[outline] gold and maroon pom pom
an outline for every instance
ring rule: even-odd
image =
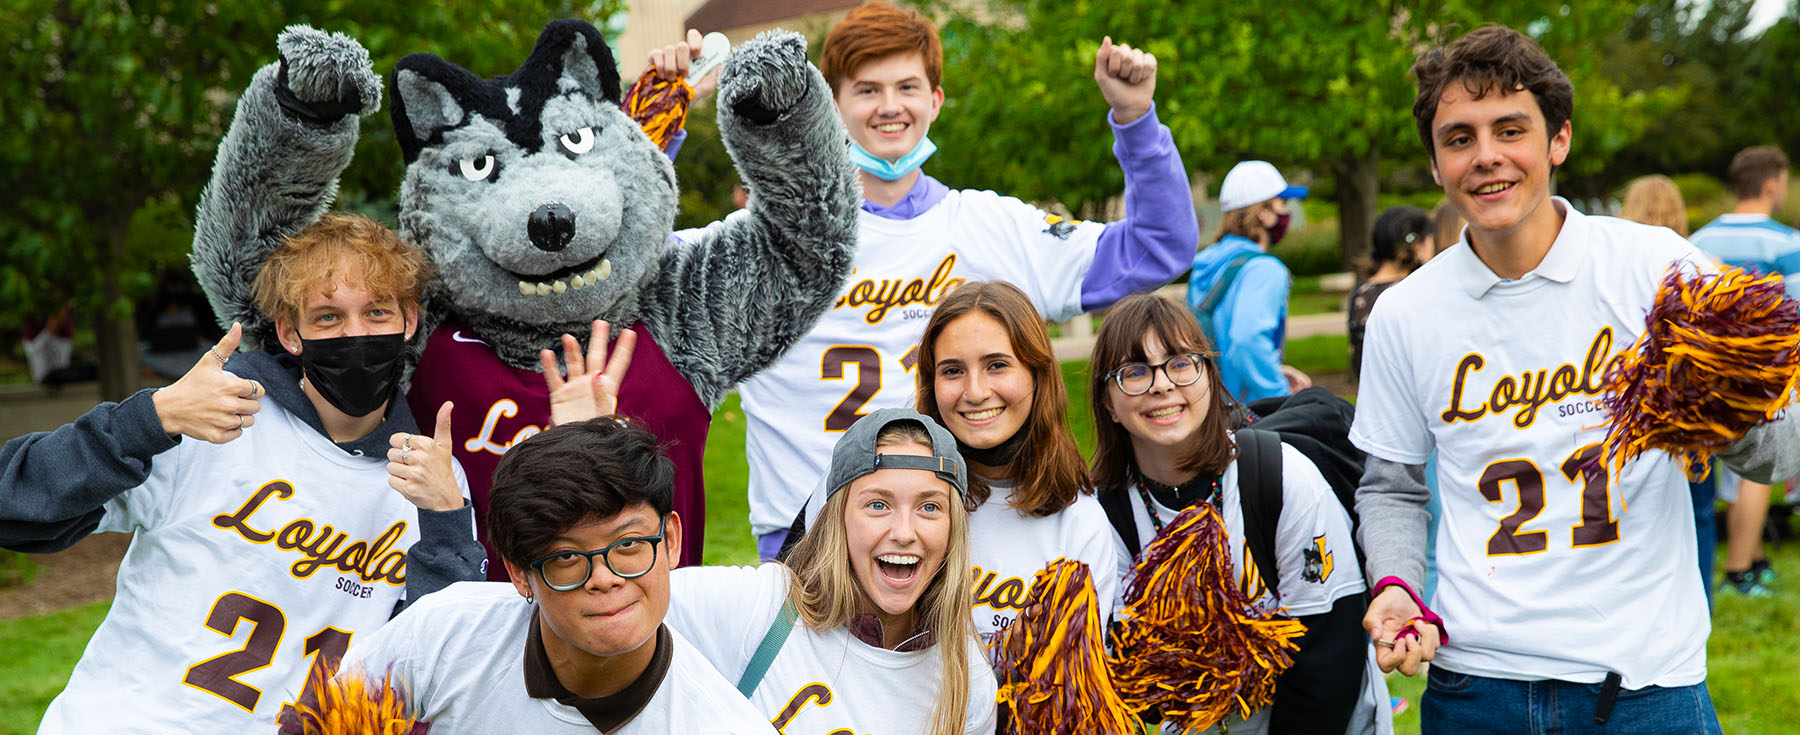
[[[309,688],[295,705],[304,735],[409,735],[417,723],[414,717],[408,713],[407,700],[402,683],[395,678],[391,670],[378,682],[360,668],[330,676],[329,672],[308,677]]]
[[[1058,558],[1036,574],[1022,612],[996,643],[1000,677],[997,701],[1011,709],[1014,732],[1041,735],[1136,735],[1142,728],[1111,685],[1104,647],[1104,629],[1087,564]]]
[[[1608,375],[1605,404],[1613,420],[1605,442],[1605,465],[1616,476],[1628,462],[1647,451],[1661,449],[1685,464],[1695,480],[1706,476],[1708,458],[1738,441],[1754,426],[1773,417],[1793,400],[1800,371],[1800,307],[1787,296],[1781,275],[1760,277],[1729,266],[1714,274],[1684,274],[1677,264],[1668,271],[1646,320],[1646,330]]]
[[[1186,729],[1206,729],[1236,711],[1245,716],[1272,704],[1277,677],[1290,666],[1305,626],[1300,622],[1257,613],[1233,580],[1228,541],[1221,517],[1209,503],[1199,503],[1178,515],[1142,553],[1128,580],[1112,664],[1113,682],[1127,705],[1135,712],[1159,713],[1162,719]]]
[[[648,69],[625,94],[622,105],[625,112],[636,122],[659,148],[665,148],[674,135],[683,128],[695,90],[685,79],[657,81],[655,69]]]

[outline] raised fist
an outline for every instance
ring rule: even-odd
[[[719,100],[737,116],[753,124],[768,125],[801,102],[816,79],[822,83],[822,79],[810,66],[806,58],[806,45],[803,36],[790,31],[769,31],[759,35],[736,50],[726,60],[719,82]]]
[[[369,53],[359,42],[341,33],[328,33],[303,25],[293,25],[279,35],[280,68],[277,85],[277,95],[284,109],[310,122],[329,125],[349,115],[369,115],[380,109],[382,80],[373,71]]]

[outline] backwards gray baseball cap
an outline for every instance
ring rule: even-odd
[[[862,418],[845,431],[835,446],[824,489],[826,498],[862,476],[883,469],[916,469],[932,471],[954,487],[960,497],[967,497],[967,468],[958,450],[956,441],[949,431],[927,416],[908,408],[889,408],[877,411]],[[930,437],[932,456],[878,453],[876,439],[884,428],[897,422],[913,422],[922,426]]]

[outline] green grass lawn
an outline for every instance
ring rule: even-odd
[[[1763,601],[1724,596],[1718,600],[1709,648],[1709,685],[1725,731],[1737,735],[1793,733],[1792,718],[1800,709],[1800,648],[1793,621],[1800,620],[1800,545],[1789,544],[1769,554],[1781,578],[1778,596]],[[45,707],[62,686],[108,607],[104,602],[39,617],[0,621],[0,735],[33,733]],[[747,471],[743,450],[744,419],[735,394],[716,412],[705,458],[709,493],[706,559],[707,564],[748,564],[756,561],[754,541],[748,528],[745,489]],[[1092,434],[1085,363],[1064,363],[1063,370],[1070,394],[1070,422],[1085,453],[1091,450]],[[1343,336],[1302,339],[1289,346],[1289,363],[1314,371],[1334,360],[1343,361]],[[1408,698],[1412,706],[1397,721],[1397,731],[1405,735],[1418,732],[1417,708],[1424,678],[1389,677],[1391,692]]]
[[[1345,306],[1346,293],[1334,291],[1322,291],[1320,285],[1321,277],[1316,275],[1294,277],[1290,292],[1289,307],[1289,315],[1303,315],[1325,313],[1343,313]]]
[[[22,735],[35,732],[39,721],[52,698],[64,687],[73,667],[109,607],[109,602],[100,602],[38,617],[0,621],[0,687],[0,735]]]

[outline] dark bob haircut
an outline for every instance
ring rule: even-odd
[[[521,568],[544,553],[555,537],[567,529],[614,516],[638,504],[648,504],[660,518],[673,512],[675,466],[662,452],[656,436],[636,421],[603,417],[554,427],[516,444],[504,455],[496,468],[486,516],[488,534],[502,557]]]

